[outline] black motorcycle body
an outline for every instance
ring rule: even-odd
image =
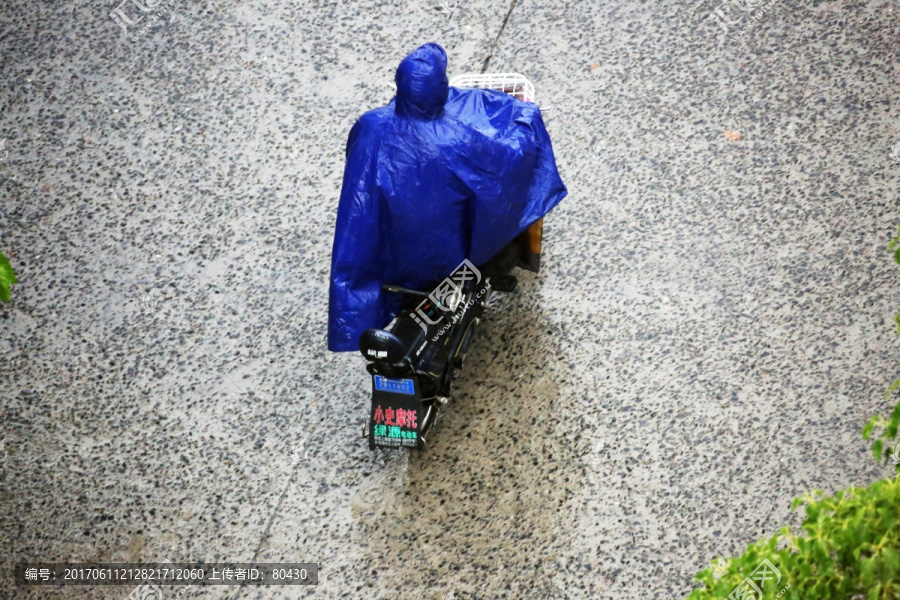
[[[407,297],[396,317],[383,329],[368,329],[359,339],[360,351],[368,361],[367,370],[372,375],[372,398],[370,414],[364,433],[368,437],[370,449],[383,448],[404,448],[424,449],[427,437],[444,406],[450,402],[451,381],[456,371],[461,369],[476,329],[483,315],[492,291],[491,278],[507,274],[514,265],[535,272],[539,271],[542,231],[540,219],[516,238],[499,255],[506,257],[476,268],[467,261],[449,277],[437,285],[432,293],[388,285],[382,287],[387,291],[403,294]]]

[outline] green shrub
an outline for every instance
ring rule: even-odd
[[[9,260],[0,252],[0,301],[9,302],[10,300],[10,293],[9,291],[10,285],[16,283],[17,281]]]
[[[896,263],[900,264],[900,227],[898,227],[898,233],[893,237],[888,246],[889,250],[894,251],[894,258]],[[897,314],[900,315],[900,313]]]
[[[729,559],[717,559],[710,568],[700,572],[695,578],[703,585],[688,596],[688,600],[728,599],[733,600],[853,600],[857,599],[874,600],[900,599],[900,474],[893,478],[880,480],[867,487],[851,488],[826,498],[821,490],[793,501],[792,510],[804,505],[806,513],[799,535],[793,534],[787,526],[774,536],[751,544],[740,557]],[[863,428],[863,438],[869,440],[877,427],[881,431],[872,448],[876,461],[892,461],[900,473],[900,444],[896,443],[900,421],[900,402],[887,419],[880,416],[872,417]],[[895,260],[900,265],[900,227],[889,245]],[[899,379],[885,392],[888,396],[900,387]],[[895,317],[900,334],[900,312]]]
[[[897,434],[900,423],[900,403],[894,409],[889,420],[885,419],[879,415],[871,418],[863,428],[863,438],[869,440],[876,426],[883,429],[879,438],[873,444],[873,454],[878,461],[884,460],[886,462],[890,460],[895,463],[897,470],[900,471],[900,446],[897,442]],[[889,250],[893,251],[894,260],[900,265],[900,226],[898,232],[888,245]],[[900,379],[896,379],[886,392],[884,396],[889,397],[895,391],[900,388]],[[895,316],[895,321],[898,326],[898,334],[900,334],[900,311]]]
[[[893,461],[900,472],[900,444],[896,443],[898,428],[900,421],[900,402],[894,408],[888,421],[879,415],[871,418],[863,428],[863,438],[869,440],[876,426],[883,429],[880,437],[873,444],[872,448],[874,457],[880,462],[883,458],[884,462]],[[889,393],[900,386],[900,379],[891,386]]]
[[[714,562],[713,566],[699,573],[696,579],[704,585],[688,595],[688,600],[734,599],[848,600],[856,596],[870,600],[900,599],[900,530],[897,526],[900,515],[900,476],[878,481],[869,486],[844,490],[831,497],[822,497],[822,491],[794,500],[792,509],[805,505],[806,516],[801,527],[804,535],[793,535],[787,526],[774,536],[751,544],[741,557]],[[780,578],[754,582],[762,591],[762,595],[731,595],[762,564],[765,559],[779,572]]]

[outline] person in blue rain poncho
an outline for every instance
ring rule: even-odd
[[[397,314],[402,298],[382,291],[382,283],[423,289],[449,275],[466,258],[476,266],[486,263],[514,238],[558,204],[568,193],[557,171],[551,143],[537,106],[498,91],[449,88],[446,72],[448,56],[440,45],[428,42],[402,60],[396,72],[397,96],[386,106],[366,112],[351,129],[346,148],[346,163],[334,237],[329,295],[328,349],[334,351],[357,350],[358,338],[365,329],[384,327]]]

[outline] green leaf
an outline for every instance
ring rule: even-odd
[[[896,379],[898,380],[894,381],[886,392],[885,395],[886,398],[890,396],[893,392],[900,388],[900,379]],[[897,316],[898,322],[898,327],[900,327],[900,312]],[[895,407],[895,413],[897,410],[899,406],[900,408],[900,403]],[[892,418],[896,418],[893,416],[892,414]]]
[[[864,440],[868,440],[870,437],[878,420],[878,416],[872,416],[869,420],[865,425],[862,431],[862,436]]]
[[[882,552],[886,569],[887,568],[892,580],[895,574],[900,570],[900,555],[893,549],[889,547],[885,547]]]
[[[873,445],[873,454],[877,461],[881,462],[882,458],[883,440],[879,439]]]
[[[0,252],[0,301],[9,302],[10,298],[9,288],[11,284],[18,283],[11,265],[8,259]]]

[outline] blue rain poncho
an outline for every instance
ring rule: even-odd
[[[401,296],[380,289],[386,283],[429,291],[428,286],[448,276],[466,258],[479,267],[562,200],[567,192],[558,173],[551,144],[538,107],[498,91],[449,88],[446,72],[447,55],[441,46],[428,42],[401,61],[395,76],[397,95],[387,106],[366,112],[350,130],[333,247],[329,299],[328,349],[332,351],[358,350],[358,338],[365,329],[385,327],[400,308]]]

